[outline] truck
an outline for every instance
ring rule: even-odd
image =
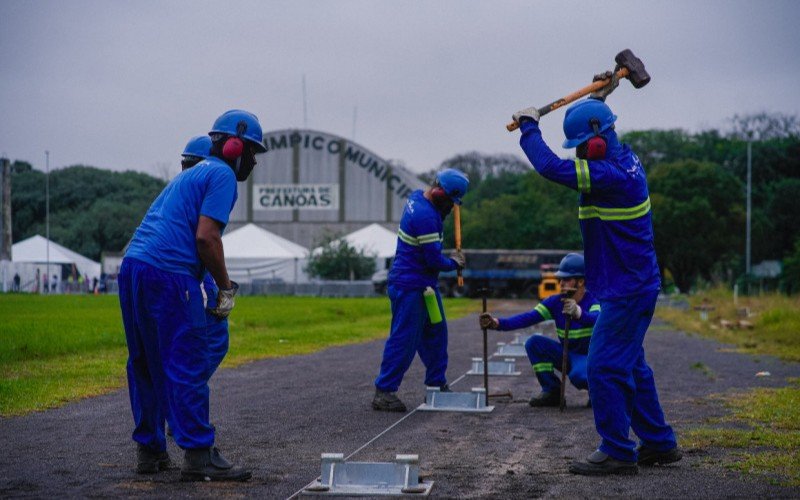
[[[464,287],[457,286],[457,271],[442,272],[439,276],[439,288],[443,296],[454,297],[478,297],[480,289],[487,288],[492,297],[522,298],[543,299],[555,293],[559,293],[558,282],[554,275],[555,270],[563,257],[576,250],[541,249],[529,250],[485,249],[462,249],[468,266],[463,270]],[[372,282],[377,293],[385,293],[387,271],[374,274]],[[449,256],[450,250],[445,250],[444,254]]]

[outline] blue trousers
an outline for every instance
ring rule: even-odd
[[[541,335],[533,335],[526,342],[525,347],[529,359],[543,392],[554,393],[560,392],[561,381],[554,373],[554,370],[561,371],[562,361],[562,346],[560,342]],[[568,377],[571,383],[578,389],[588,389],[587,374],[587,356],[571,351],[568,354]]]
[[[207,312],[217,306],[219,289],[211,276],[207,274],[204,279],[202,284],[207,297],[206,314],[206,323],[208,339],[209,357],[209,372],[207,378],[208,381],[221,363],[228,351],[229,345],[229,339],[228,322],[227,318],[221,319]]]
[[[190,276],[162,271],[148,264],[127,257],[123,262],[118,279],[120,304],[129,353],[127,368],[130,401],[134,420],[133,440],[155,451],[166,450],[164,423],[168,420],[177,444],[184,449],[211,447],[214,442],[214,430],[209,424],[209,391],[207,382],[212,372],[203,300],[198,281]]]
[[[387,290],[391,302],[392,320],[390,334],[385,344],[380,372],[375,381],[376,388],[385,392],[393,392],[397,391],[405,374],[417,353],[426,368],[425,384],[429,386],[443,386],[446,382],[446,372],[448,360],[447,347],[448,332],[440,295],[437,289],[436,294],[443,321],[435,325],[431,324],[424,302],[422,290],[404,290],[390,285]]]
[[[220,319],[206,312],[206,321],[209,355],[209,370],[206,379],[208,381],[222,362],[228,351],[229,345],[228,319]]]
[[[644,336],[653,316],[658,290],[637,296],[614,300],[600,300],[601,310],[591,338],[588,357],[588,378],[596,428],[601,438],[600,450],[618,460],[637,461],[636,443],[629,438],[629,429],[633,430],[644,446],[659,451],[668,451],[677,445],[672,428],[666,423],[656,390],[653,372],[646,362],[643,346]]]

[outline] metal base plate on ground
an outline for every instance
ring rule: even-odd
[[[516,370],[516,360],[513,358],[508,358],[501,361],[488,360],[488,365],[489,369],[488,374],[492,376],[518,376],[522,373]],[[484,366],[482,358],[472,358],[472,366],[471,370],[467,372],[467,375],[484,375]]]
[[[486,413],[491,412],[495,406],[487,406],[486,392],[484,388],[472,388],[471,392],[441,392],[438,387],[427,387],[425,403],[419,406],[416,410],[425,411],[473,412]]]
[[[323,453],[321,457],[321,477],[302,491],[302,495],[325,496],[428,496],[433,485],[432,481],[419,482],[419,464],[418,455],[396,455],[395,462],[346,462],[342,453]]]
[[[495,356],[504,357],[527,357],[527,353],[524,345],[520,344],[508,344],[501,342],[497,343],[498,348],[494,355]]]

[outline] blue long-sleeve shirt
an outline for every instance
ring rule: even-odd
[[[503,331],[515,330],[534,325],[547,320],[554,320],[559,340],[563,343],[565,334],[566,318],[562,311],[563,305],[560,295],[551,295],[535,306],[533,310],[506,318],[498,318],[498,330]],[[596,299],[590,292],[586,291],[578,305],[581,307],[582,313],[580,319],[572,319],[569,334],[570,343],[569,350],[579,354],[587,354],[592,331],[600,312],[601,308]]]
[[[431,202],[425,198],[421,190],[417,190],[410,195],[404,208],[399,227],[396,252],[392,267],[388,275],[388,284],[405,289],[423,289],[428,286],[437,287],[439,272],[457,269],[457,264],[454,260],[442,255],[443,225],[442,217]]]
[[[660,274],[656,258],[649,195],[645,173],[638,158],[627,145],[620,144],[613,130],[604,131],[608,144],[605,160],[563,160],[557,157],[543,140],[538,123],[526,120],[521,125],[520,145],[538,173],[549,180],[566,186],[580,193],[578,214],[584,245],[587,288],[600,300],[623,298],[660,289]]]

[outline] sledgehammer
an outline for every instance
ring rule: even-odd
[[[617,65],[615,69],[616,75],[619,79],[628,78],[636,89],[641,88],[649,83],[651,78],[645,69],[643,62],[633,54],[630,49],[625,49],[614,58]],[[596,81],[580,89],[545,106],[537,109],[540,117],[581,98],[600,89],[609,83],[611,79],[605,79]],[[507,131],[513,131],[519,128],[519,123],[515,122],[512,122],[506,125]]]

